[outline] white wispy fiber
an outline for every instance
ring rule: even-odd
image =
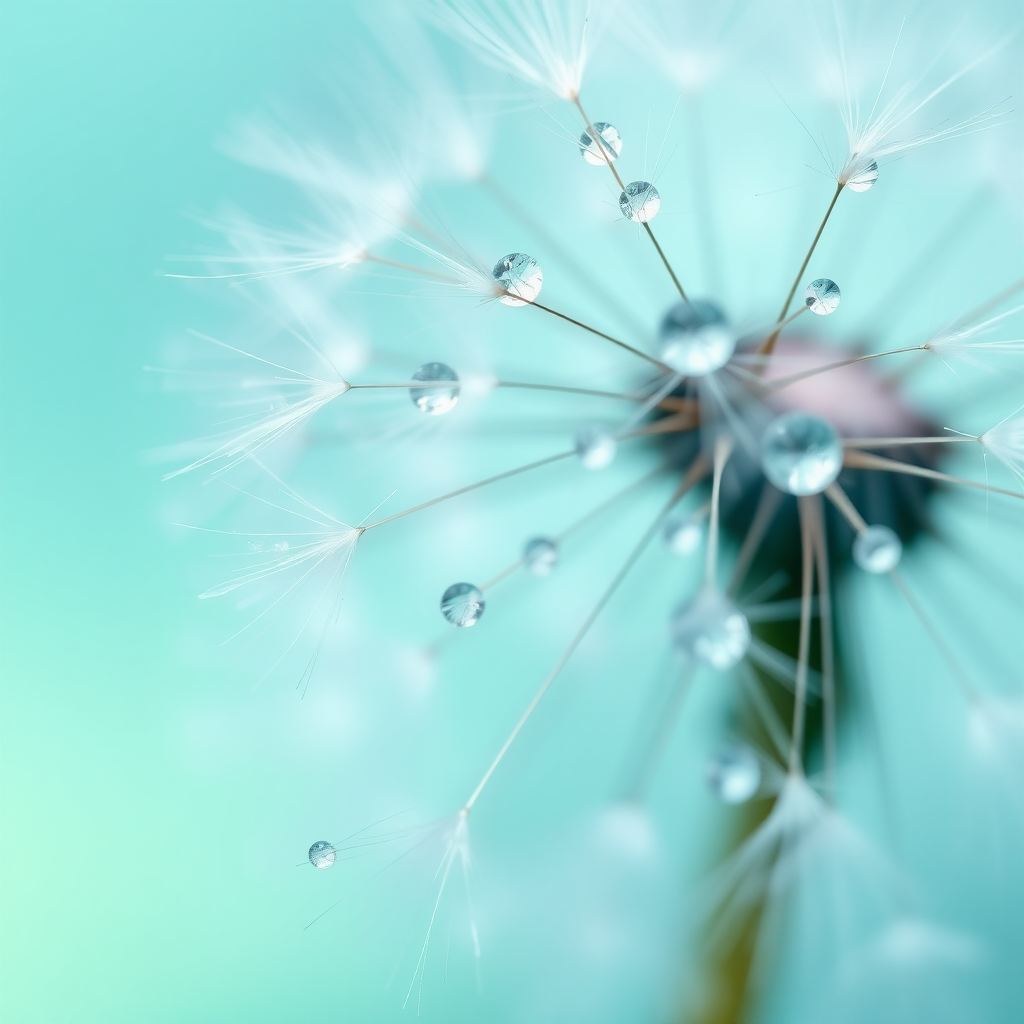
[[[1000,356],[1017,357],[1024,353],[1024,339],[983,340],[996,329],[998,323],[1024,310],[1024,304],[998,315],[966,326],[951,326],[932,337],[923,347],[941,357],[956,359],[980,367],[985,367]]]
[[[1021,484],[1024,484],[1024,407],[1021,407],[980,436],[981,443],[1013,473]]]

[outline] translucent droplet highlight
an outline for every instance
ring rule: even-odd
[[[820,493],[839,476],[843,461],[842,444],[836,431],[827,421],[809,414],[795,411],[781,415],[769,425],[762,436],[761,453],[763,471],[770,482],[785,493],[802,496]]]
[[[483,593],[473,584],[463,582],[453,584],[447,588],[441,598],[440,608],[445,620],[458,627],[470,627],[476,624],[484,612],[485,604]]]
[[[326,869],[330,867],[335,863],[337,854],[335,848],[331,843],[321,840],[312,844],[308,852],[308,858],[313,867],[320,869]]]
[[[653,219],[660,209],[660,195],[654,185],[645,181],[635,181],[626,185],[624,190],[620,193],[619,202],[620,209],[624,217],[638,223],[645,223]]]
[[[739,804],[748,801],[759,789],[761,778],[761,766],[756,754],[747,746],[739,744],[730,744],[716,751],[705,763],[705,779],[710,790],[719,799],[726,803]]]
[[[668,518],[663,529],[663,538],[667,547],[675,554],[686,557],[694,553],[701,545],[704,534],[703,523],[690,517]]]
[[[810,311],[818,315],[829,315],[837,309],[840,303],[841,293],[835,282],[829,279],[822,278],[812,281],[805,291],[805,303]]]
[[[511,306],[521,306],[535,300],[540,293],[543,282],[543,272],[538,262],[532,257],[523,253],[514,253],[505,256],[495,264],[492,273],[494,278],[505,292],[500,298],[501,303]]]
[[[855,170],[846,182],[845,187],[856,193],[864,192],[870,189],[877,180],[879,171],[877,162],[872,160],[861,169]]]
[[[422,412],[429,415],[441,415],[451,410],[457,403],[460,391],[458,374],[450,367],[438,361],[422,365],[412,376],[411,380],[424,381],[446,381],[457,382],[448,387],[443,385],[419,388],[414,387],[409,389],[410,398],[415,406]]]
[[[557,564],[559,554],[557,544],[548,538],[536,537],[528,541],[524,548],[523,557],[524,566],[533,574],[541,577],[549,575]]]
[[[581,134],[579,140],[580,152],[585,161],[592,165],[599,165],[614,162],[620,154],[622,149],[622,141],[618,130],[610,123],[598,121],[592,125],[599,139],[594,139],[587,129]]]
[[[576,451],[584,468],[591,470],[598,470],[607,467],[613,460],[616,454],[617,444],[615,437],[602,426],[592,424],[581,427],[576,436]]]
[[[889,572],[898,566],[902,555],[902,543],[896,533],[886,525],[871,525],[857,535],[853,543],[852,556],[856,565],[864,571],[875,574],[883,574]]]
[[[659,353],[661,361],[676,371],[691,376],[702,376],[719,369],[726,364],[733,354],[736,344],[736,336],[720,309],[714,303],[704,300],[694,300],[690,302],[681,301],[673,305],[663,319],[659,331]]]
[[[719,591],[704,589],[699,592],[696,597],[677,612],[672,623],[672,637],[676,646],[691,657],[721,671],[732,669],[745,655],[751,643],[751,631],[746,617],[732,601]]]

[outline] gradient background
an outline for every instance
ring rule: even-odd
[[[345,4],[3,3],[0,7],[0,313],[3,319],[2,435],[2,771],[0,1016],[4,1021],[387,1020],[400,1016],[394,992],[383,995],[372,907],[344,928],[301,932],[324,898],[311,888],[321,877],[294,869],[310,840],[370,813],[356,801],[324,815],[323,748],[348,721],[345,702],[300,709],[287,687],[252,696],[250,665],[210,654],[238,625],[231,609],[211,601],[197,609],[194,597],[212,578],[171,523],[179,509],[142,452],[196,433],[194,419],[160,395],[144,368],[172,332],[224,315],[213,298],[161,278],[167,253],[188,250],[196,235],[183,210],[228,195],[257,206],[262,189],[210,145],[231,119],[273,99],[358,44],[360,29]],[[985,865],[965,879],[929,831],[933,777],[914,769],[918,731],[897,725],[897,745],[910,770],[909,858],[948,891],[942,908],[992,936],[997,966],[1012,964],[1023,947],[1012,923],[1021,892],[985,904]],[[995,200],[976,218],[978,257],[933,299],[956,312],[1000,286],[1020,260],[1020,235],[1007,230]],[[493,964],[483,1005],[464,979],[425,1006],[425,1017],[471,1019],[508,1012],[528,952]],[[930,238],[963,152],[959,149],[900,201],[889,236]],[[870,654],[893,680],[920,671],[921,651],[900,649],[890,608],[871,601],[876,616]],[[987,553],[1020,565],[1020,538],[997,517],[973,538]],[[998,969],[986,977],[999,1007],[1019,1006],[1020,984]],[[527,809],[512,801],[511,817],[490,835],[492,853],[512,840]],[[1020,630],[1016,610],[1003,604],[993,622],[1004,638]],[[967,603],[985,587],[953,577],[945,582]],[[393,764],[396,775],[420,771],[418,747]],[[496,737],[521,699],[516,695],[493,721]],[[730,174],[741,166],[744,139],[732,139]],[[1013,5],[991,5],[992,25],[1004,24]],[[366,788],[349,758],[345,788]],[[891,721],[918,711],[912,691]],[[1001,665],[999,650],[989,644],[978,661]],[[551,658],[546,652],[530,665],[530,682]],[[480,756],[495,746],[490,732],[477,741]],[[464,779],[466,756],[447,773]],[[371,563],[386,575],[401,561]],[[580,999],[569,989],[547,1001]],[[743,230],[742,208],[728,227]],[[669,90],[655,102],[671,110]],[[644,905],[656,916],[657,894]]]

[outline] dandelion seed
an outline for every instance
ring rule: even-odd
[[[820,493],[837,478],[843,464],[842,444],[834,428],[822,418],[799,412],[790,412],[778,417],[765,431],[762,437],[761,452],[762,469],[771,483],[785,492],[796,495],[808,495]]]
[[[841,295],[839,287],[829,279],[822,278],[812,281],[805,292],[805,299],[806,307],[813,313],[824,316],[832,313],[839,307]]]
[[[485,610],[485,601],[482,592],[472,584],[463,582],[453,584],[446,589],[440,601],[440,608],[445,620],[458,627],[471,627],[477,623]]]
[[[337,855],[336,849],[331,843],[321,840],[312,844],[308,852],[308,858],[313,867],[321,870],[329,868],[335,863]]]
[[[496,263],[493,269],[493,277],[500,285],[504,292],[499,299],[502,303],[511,306],[522,306],[534,301],[540,293],[543,282],[543,273],[541,267],[534,258],[522,253],[513,253],[504,257]]]
[[[548,538],[537,537],[528,541],[524,549],[523,561],[527,569],[534,575],[543,577],[549,575],[555,567],[559,556],[557,544]]]
[[[733,804],[745,803],[757,792],[761,781],[761,769],[759,759],[748,746],[740,744],[731,744],[716,751],[705,763],[705,779],[710,790],[719,799],[726,803]]]
[[[898,536],[890,527],[883,525],[874,525],[866,528],[857,535],[853,544],[852,557],[857,566],[867,572],[874,574],[885,574],[896,568],[902,557],[902,544]]]
[[[979,439],[986,449],[1002,462],[1019,481],[1024,485],[1024,406],[981,435]]]
[[[584,468],[591,470],[598,470],[606,468],[614,460],[617,448],[617,443],[615,437],[600,425],[588,424],[580,428],[576,436],[576,451]]]
[[[644,181],[635,181],[625,185],[619,197],[619,206],[623,216],[630,220],[638,223],[645,224],[652,220],[660,210],[661,201],[659,192],[652,183]]]
[[[659,331],[659,356],[672,369],[688,376],[703,376],[719,369],[727,363],[735,350],[736,336],[720,309],[710,301],[696,299],[689,302],[679,302],[673,305],[663,319]]]
[[[593,139],[587,130],[580,135],[579,142],[581,155],[587,163],[598,166],[612,162],[620,156],[622,149],[622,141],[618,130],[612,125],[606,122],[597,121],[592,125],[600,140]]]
[[[718,591],[705,588],[677,612],[672,621],[672,638],[677,647],[689,656],[720,671],[725,671],[733,667],[746,655],[751,643],[751,631],[746,617],[730,599]]]
[[[460,392],[460,387],[456,384],[452,386],[435,386],[409,389],[410,398],[415,406],[422,412],[429,415],[441,415],[450,411],[456,405]],[[437,382],[444,381],[458,382],[459,378],[456,372],[444,363],[434,362],[422,365],[412,376],[412,380]]]

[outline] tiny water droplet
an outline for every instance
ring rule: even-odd
[[[557,544],[548,538],[536,537],[528,541],[524,548],[523,561],[527,569],[536,576],[546,576],[550,574],[557,563],[559,554]]]
[[[762,436],[761,453],[763,471],[770,482],[787,493],[804,496],[821,492],[838,477],[843,461],[843,452],[840,439],[834,428],[826,421],[810,414],[795,411],[781,415],[769,425]]]
[[[681,301],[673,305],[663,318],[659,332],[660,359],[677,372],[692,376],[703,376],[724,366],[732,356],[736,343],[736,336],[720,309],[714,303],[704,300],[694,300],[690,302]]]
[[[622,148],[622,141],[618,130],[610,123],[598,121],[594,122],[592,126],[600,139],[600,143],[592,137],[588,131],[584,130],[579,139],[580,153],[586,162],[593,165],[599,165],[613,162],[620,155]]]
[[[897,534],[886,525],[871,525],[857,535],[854,541],[852,552],[854,563],[864,571],[875,574],[883,574],[889,572],[899,564],[902,554],[902,544]]]
[[[576,450],[584,468],[591,470],[598,470],[607,467],[613,460],[616,453],[617,443],[615,437],[600,425],[591,424],[581,427],[576,436]]]
[[[856,193],[864,192],[870,189],[877,180],[879,171],[877,162],[873,160],[856,171],[847,179],[845,187]]]
[[[469,583],[454,583],[446,589],[441,599],[440,608],[445,619],[453,625],[460,627],[470,627],[476,624],[484,612],[485,604],[483,593],[475,586]]]
[[[619,202],[620,209],[624,217],[638,223],[645,223],[653,219],[659,211],[661,203],[659,191],[651,183],[644,181],[635,181],[626,185],[624,190],[620,193]]]
[[[756,793],[760,785],[761,775],[761,767],[756,755],[748,746],[737,744],[731,744],[723,747],[710,756],[705,765],[705,778],[708,786],[714,795],[725,803],[734,804],[744,803]]]
[[[460,393],[459,378],[456,372],[448,365],[438,362],[423,364],[412,376],[411,380],[424,381],[448,381],[457,382],[450,386],[435,386],[409,389],[410,398],[420,411],[429,415],[441,415],[451,410],[457,402]]]
[[[542,268],[534,258],[524,253],[512,253],[504,257],[495,264],[492,273],[494,278],[506,293],[499,298],[502,303],[511,306],[521,306],[535,300],[541,291],[543,280]]]
[[[805,291],[805,299],[806,305],[811,312],[822,316],[830,314],[836,310],[840,304],[841,294],[839,287],[830,279],[821,278],[813,280]]]
[[[318,869],[326,869],[330,867],[335,863],[336,857],[336,849],[331,843],[322,840],[313,843],[308,852],[308,859],[313,866]]]
[[[703,589],[676,613],[672,623],[672,634],[675,645],[690,656],[721,671],[730,669],[744,657],[750,645],[751,634],[747,618],[730,599],[718,591]]]
[[[670,518],[666,521],[663,532],[663,537],[666,544],[673,553],[683,556],[687,556],[695,552],[701,544],[704,532],[701,522],[689,517]]]

